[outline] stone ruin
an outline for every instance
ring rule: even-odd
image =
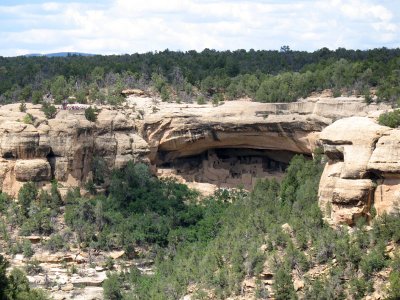
[[[165,163],[159,166],[160,169],[168,169],[175,174],[180,176],[188,182],[203,182],[210,183],[222,188],[228,188],[241,186],[247,189],[251,189],[259,178],[275,178],[279,180],[283,174],[293,153],[282,151],[277,152],[265,150],[227,148],[221,148],[217,149],[210,149],[198,155],[178,158],[170,162]]]

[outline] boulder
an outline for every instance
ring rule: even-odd
[[[370,196],[374,189],[374,185],[372,181],[368,179],[362,179],[356,180],[344,179],[338,178],[334,186],[332,197],[332,203],[337,204],[350,205],[348,204],[357,205],[363,205]]]
[[[114,259],[118,259],[124,256],[125,252],[126,251],[121,250],[123,251],[114,251],[109,253],[109,256]]]
[[[73,284],[71,283],[69,283],[61,287],[61,290],[65,292],[68,292],[73,290],[74,288]]]
[[[299,291],[303,289],[305,285],[304,281],[300,279],[295,279],[293,283],[293,284],[295,291]]]
[[[31,181],[47,181],[51,180],[51,170],[50,165],[48,161],[44,159],[32,159],[28,160],[17,160],[14,168],[16,180],[24,182]]]
[[[132,95],[140,96],[144,96],[146,94],[143,90],[137,89],[123,89],[125,90],[121,90],[123,91],[120,93],[126,97]]]

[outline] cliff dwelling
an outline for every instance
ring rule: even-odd
[[[250,149],[228,148],[218,148],[207,150],[197,155],[176,158],[170,161],[162,162],[163,153],[159,153],[159,162],[158,167],[159,173],[167,175],[172,175],[183,178],[186,182],[193,182],[210,183],[222,188],[243,187],[247,189],[251,189],[259,178],[272,178],[281,179],[288,164],[294,153],[287,151],[279,151]]]

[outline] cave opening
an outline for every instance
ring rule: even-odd
[[[3,158],[6,159],[15,159],[15,157],[12,152],[6,152],[3,154]]]
[[[251,189],[259,178],[263,178],[276,179],[280,181],[291,159],[297,153],[283,150],[270,150],[246,148],[212,148],[195,155],[178,157],[166,159],[166,157],[171,157],[170,153],[158,152],[157,168],[160,175],[169,175],[182,178],[187,182],[211,183],[221,188],[243,187],[247,189]]]
[[[56,160],[56,156],[52,150],[50,149],[49,153],[47,154],[46,158],[49,163],[51,170],[51,178],[54,179],[55,177],[55,172]]]

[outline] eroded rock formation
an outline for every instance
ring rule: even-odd
[[[400,191],[400,170],[399,166],[400,150],[400,130],[378,125],[374,120],[363,117],[352,117],[339,120],[326,128],[321,132],[320,137],[325,153],[328,158],[320,183],[319,192],[319,203],[328,221],[334,224],[354,224],[359,217],[365,217],[370,218],[375,212],[379,215],[392,212],[399,209]]]
[[[148,149],[147,145],[141,137],[137,135],[135,128],[135,117],[132,110],[116,110],[106,107],[102,108],[96,123],[87,121],[84,115],[84,111],[72,111],[60,110],[55,119],[46,120],[39,106],[28,105],[28,112],[19,112],[18,105],[6,105],[1,108],[0,119],[0,151],[2,158],[0,162],[0,186],[3,191],[13,195],[17,192],[24,182],[33,181],[42,186],[54,178],[67,186],[75,186],[86,182],[91,177],[91,168],[93,157],[98,156],[102,158],[110,169],[123,167],[130,160],[147,160]],[[33,124],[25,124],[23,120],[27,113],[33,115],[34,120]]]
[[[59,110],[55,118],[47,121],[39,106],[28,104],[26,112],[19,112],[19,104],[1,106],[0,112],[0,189],[14,196],[25,181],[34,181],[43,186],[54,178],[67,187],[85,183],[92,175],[91,169],[93,160],[98,157],[104,160],[109,169],[124,167],[129,160],[150,162],[155,172],[158,168],[170,168],[188,182],[198,181],[223,186],[234,186],[242,184],[249,188],[260,177],[279,177],[292,156],[297,153],[311,154],[317,143],[319,132],[336,120],[351,115],[365,116],[382,108],[374,105],[366,106],[360,98],[310,98],[300,102],[284,104],[270,104],[247,101],[232,101],[216,107],[209,105],[166,103],[151,98],[131,96],[122,108],[101,107],[96,122],[90,122],[85,119],[83,110]],[[349,174],[343,177],[342,187],[348,178],[362,178],[366,162],[360,161],[356,164],[343,161]],[[329,151],[334,155],[344,155],[334,147],[341,147],[339,137]],[[33,115],[33,124],[27,124],[26,113]],[[334,198],[343,202],[344,196],[337,191]],[[370,189],[367,180],[362,193]],[[363,151],[364,145],[360,145],[357,156]],[[381,163],[378,156],[375,164]],[[366,158],[369,152],[363,154]]]
[[[189,104],[185,105],[173,104],[163,104],[161,108],[157,109],[144,99],[136,98],[134,102],[138,110],[145,112],[141,129],[143,136],[150,146],[150,159],[153,164],[163,167],[168,166],[177,168],[187,181],[197,180],[209,182],[218,182],[220,186],[233,186],[239,181],[247,187],[254,183],[256,178],[268,177],[272,173],[265,167],[262,156],[286,165],[294,154],[299,153],[310,155],[315,147],[317,142],[319,132],[334,121],[347,116],[356,115],[365,116],[380,109],[378,106],[366,106],[362,99],[356,98],[311,98],[301,102],[281,104],[273,104],[244,101],[233,101],[217,107]],[[209,151],[215,149],[220,153],[232,149],[240,149],[254,151],[261,150],[265,155],[258,155],[259,162],[255,164],[250,163],[252,170],[242,169],[238,177],[233,167],[223,168],[210,163]],[[196,161],[200,156],[207,158],[205,163],[189,166],[188,160]],[[248,154],[247,159],[257,159],[255,155]],[[280,177],[275,171],[273,177]],[[186,169],[186,173],[181,170]]]

